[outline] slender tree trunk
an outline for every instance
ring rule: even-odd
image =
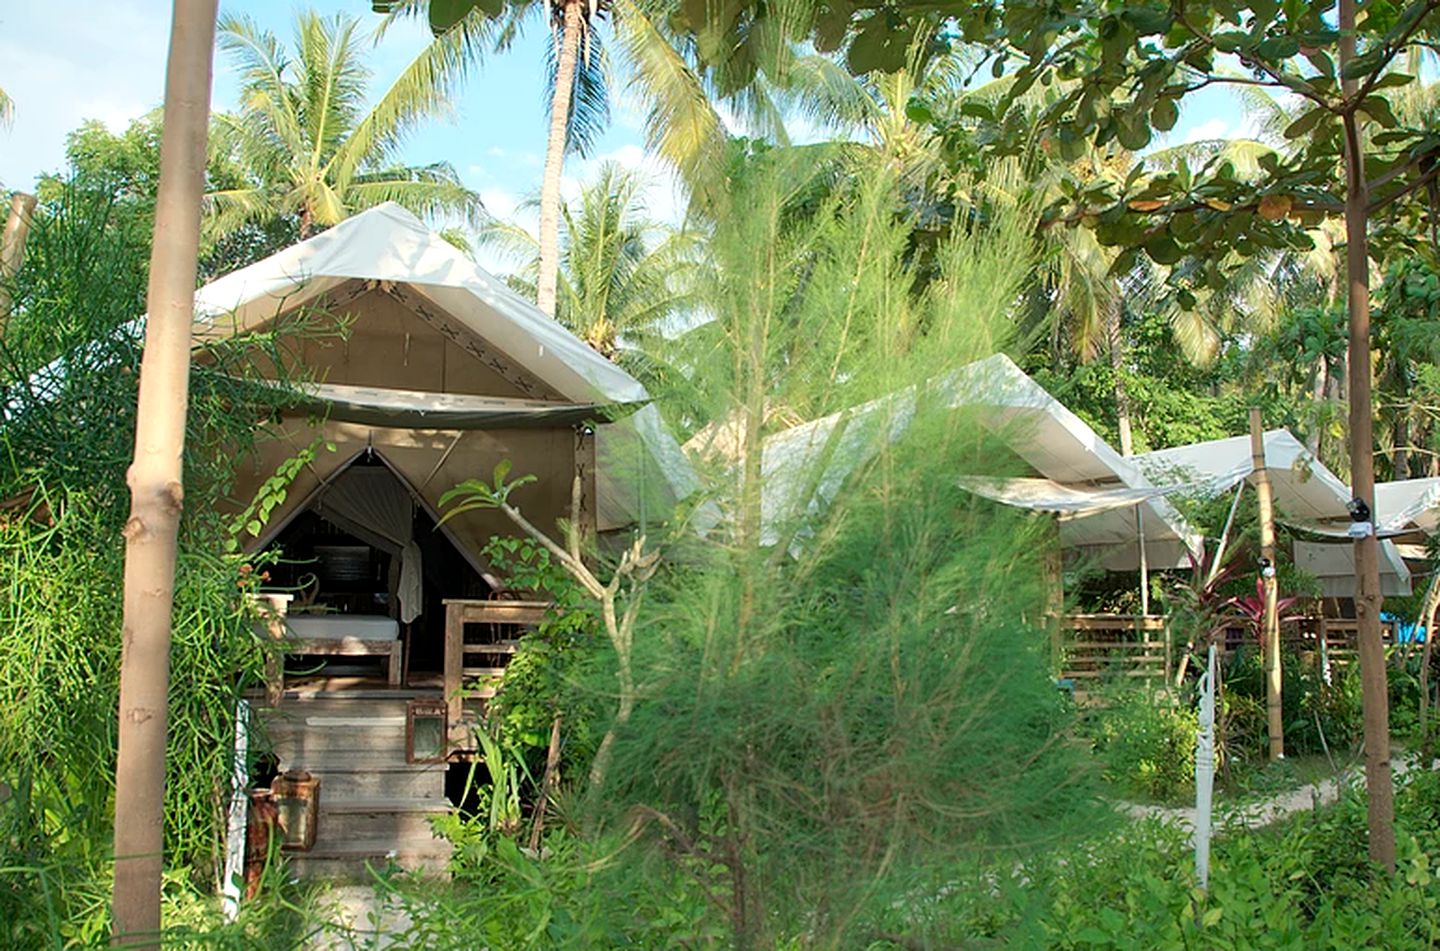
[[[1344,114],[1346,194],[1345,211],[1349,330],[1348,345],[1348,378],[1352,493],[1374,512],[1374,448],[1370,361],[1370,317],[1368,241],[1368,191],[1364,177],[1363,150],[1356,110],[1353,102]],[[1362,688],[1369,844],[1369,858],[1393,873],[1396,864],[1393,820],[1393,783],[1390,764],[1387,675],[1380,619],[1381,599],[1378,538],[1372,533],[1355,541],[1356,605]],[[1339,0],[1340,68],[1342,75],[1356,54],[1355,28],[1356,0]],[[1358,87],[1354,79],[1344,81],[1341,88],[1348,102]]]
[[[537,285],[537,307],[552,318],[556,311],[559,245],[558,231],[561,197],[561,183],[567,140],[567,130],[572,99],[575,70],[584,23],[582,7],[579,0],[567,0],[564,7],[563,24],[550,112],[550,125],[540,203],[539,238],[539,269]]]
[[[1283,681],[1277,600],[1278,586],[1275,570],[1277,557],[1271,487],[1265,454],[1262,415],[1259,407],[1250,407],[1249,415],[1252,456],[1260,522],[1260,542],[1262,559],[1270,565],[1268,573],[1262,571],[1261,582],[1263,596],[1262,641],[1266,683],[1268,754],[1272,762],[1284,757],[1284,735],[1282,709]]]
[[[1123,378],[1124,366],[1124,343],[1121,325],[1121,306],[1118,298],[1109,308],[1106,319],[1106,330],[1110,362],[1115,376],[1115,392],[1117,419],[1121,454],[1127,457],[1133,455],[1133,438],[1130,402]]]
[[[182,459],[187,405],[192,321],[205,164],[217,0],[175,0],[166,83],[159,183],[147,301],[148,315],[140,376],[134,461],[128,473],[133,505],[123,533],[126,538],[115,826],[114,943],[119,946],[159,948],[169,656],[178,528],[182,503]]]
[[[1326,397],[1329,374],[1328,358],[1322,353],[1317,359],[1312,386],[1312,401],[1318,406]],[[1313,456],[1320,458],[1324,426],[1317,423],[1312,428],[1307,439],[1307,447]]]
[[[1401,414],[1396,420],[1394,426],[1394,448],[1392,457],[1393,479],[1398,480],[1404,480],[1410,478],[1409,471],[1409,462],[1410,430],[1408,412],[1402,410]]]
[[[23,262],[24,250],[37,199],[32,195],[17,192],[11,198],[9,211],[0,240],[0,334],[4,330],[11,308],[10,282],[19,271]]]

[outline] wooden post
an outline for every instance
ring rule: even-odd
[[[463,701],[461,693],[464,652],[464,606],[446,602],[445,607],[445,628],[443,682],[443,696],[447,704],[446,735],[447,751],[456,738],[463,711]]]
[[[1345,149],[1345,209],[1348,329],[1347,341],[1350,448],[1352,494],[1374,510],[1374,449],[1371,362],[1370,258],[1368,240],[1369,198],[1365,167],[1365,143],[1358,110],[1361,101],[1358,78],[1341,79],[1341,92],[1350,106],[1341,114]],[[1393,873],[1396,867],[1393,792],[1390,750],[1387,667],[1380,622],[1383,597],[1380,585],[1379,541],[1373,531],[1355,540],[1357,638],[1361,674],[1369,856],[1372,861]],[[1337,11],[1339,74],[1343,77],[1357,57],[1356,21],[1359,4],[1354,0],[1340,0]]]
[[[12,306],[9,284],[18,272],[23,262],[24,250],[37,199],[32,195],[17,192],[11,198],[9,211],[0,240],[0,331],[3,331]]]
[[[256,597],[265,621],[268,636],[278,644],[285,640],[285,617],[288,613],[288,606],[294,595],[272,592],[259,592]],[[283,650],[272,650],[267,653],[265,661],[266,701],[272,707],[278,706],[282,700],[284,687]]]
[[[1282,702],[1282,674],[1277,603],[1276,553],[1272,494],[1266,466],[1262,418],[1259,407],[1251,407],[1249,413],[1252,459],[1259,508],[1261,556],[1268,568],[1262,568],[1261,581],[1264,602],[1262,632],[1267,688],[1267,721],[1269,745],[1269,758],[1273,761],[1284,757]]]
[[[586,424],[575,427],[574,452],[574,466],[575,476],[580,482],[580,509],[570,516],[578,520],[576,528],[579,532],[581,543],[581,553],[587,564],[593,566],[598,536],[598,504],[596,482],[596,438],[593,426]]]
[[[164,862],[164,817],[170,648],[178,533],[183,497],[183,457],[201,209],[203,199],[217,0],[175,0],[169,45],[159,179],[147,300],[148,312],[139,381],[134,460],[127,475],[132,507],[124,528],[125,550],[114,834],[113,944],[127,947],[159,948],[161,939],[161,881]]]
[[[1063,657],[1062,638],[1062,630],[1064,606],[1063,575],[1063,567],[1057,531],[1049,540],[1053,543],[1047,548],[1044,560],[1044,568],[1046,576],[1046,614],[1051,643],[1052,665],[1058,677],[1061,670]]]

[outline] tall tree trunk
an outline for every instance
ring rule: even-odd
[[[129,947],[159,948],[169,656],[178,528],[182,503],[182,461],[188,394],[191,336],[204,177],[217,0],[175,0],[166,81],[160,174],[147,300],[148,314],[139,385],[135,454],[127,478],[132,494],[131,513],[123,532],[126,540],[115,823],[114,944]]]
[[[1108,308],[1106,318],[1106,330],[1110,362],[1115,375],[1115,389],[1116,407],[1120,446],[1122,455],[1128,457],[1133,454],[1133,439],[1130,400],[1123,380],[1124,366],[1124,343],[1121,325],[1121,305],[1118,297]]]
[[[1349,107],[1344,114],[1346,194],[1345,211],[1349,330],[1348,343],[1348,378],[1352,493],[1374,512],[1373,424],[1370,361],[1370,318],[1368,240],[1368,190],[1364,176],[1363,149],[1354,98],[1358,83],[1350,78],[1341,85]],[[1356,606],[1362,687],[1369,849],[1370,860],[1393,872],[1396,865],[1393,820],[1393,785],[1390,763],[1387,675],[1380,619],[1381,599],[1378,538],[1372,532],[1355,541]],[[1339,13],[1341,75],[1356,55],[1355,24],[1357,0],[1340,0]]]
[[[574,76],[584,22],[580,0],[567,0],[564,7],[563,24],[550,112],[550,126],[541,194],[539,219],[539,266],[536,303],[540,310],[550,317],[555,316],[558,276],[559,235],[558,231],[561,197],[561,183],[567,140],[567,130],[574,86]]]
[[[1312,385],[1312,401],[1318,406],[1326,398],[1327,386],[1329,379],[1329,367],[1328,358],[1322,354],[1317,358]],[[1313,456],[1320,458],[1324,426],[1318,422],[1312,427],[1307,439],[1307,447]]]
[[[19,192],[12,194],[9,210],[0,239],[0,333],[4,330],[11,308],[10,281],[15,277],[23,263],[24,250],[36,203],[35,196]]]

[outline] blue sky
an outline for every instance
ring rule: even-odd
[[[0,84],[17,103],[14,127],[0,132],[0,183],[5,189],[28,188],[38,174],[62,167],[65,134],[90,117],[117,130],[162,101],[170,6],[168,0],[70,0],[62,22],[49,4],[11,0],[0,13]],[[519,201],[538,190],[545,139],[544,47],[548,39],[543,23],[532,21],[526,34],[507,55],[495,56],[474,73],[454,103],[453,115],[418,131],[407,145],[405,158],[415,164],[449,160],[472,189],[478,190],[492,214],[509,219]],[[643,170],[653,183],[648,195],[652,213],[661,218],[675,218],[678,200],[662,166],[644,154],[640,111],[621,95],[615,105],[612,125],[588,160],[568,162],[566,190],[572,194],[600,161],[609,159]],[[247,12],[262,26],[289,40],[294,11],[307,6],[326,14],[346,11],[368,26],[379,22],[368,0],[250,0],[226,3],[221,8]],[[429,39],[423,23],[407,21],[392,29],[369,57],[377,95]],[[1231,136],[1242,129],[1241,112],[1233,102],[1216,95],[1187,108],[1174,135],[1175,140]],[[237,81],[231,65],[223,55],[217,57],[213,107],[226,110],[236,104]]]

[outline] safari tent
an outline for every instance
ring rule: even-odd
[[[284,390],[254,457],[238,461],[232,504],[241,511],[288,460],[296,474],[246,547],[257,556],[270,551],[267,632],[284,643],[291,674],[273,671],[268,690],[252,695],[276,769],[303,769],[322,781],[319,837],[299,862],[302,871],[343,871],[387,855],[417,868],[442,862],[447,848],[430,834],[427,816],[445,811],[449,764],[473,755],[468,708],[490,693],[524,630],[544,617],[544,603],[517,599],[484,551],[491,537],[517,534],[510,522],[495,511],[471,511],[442,524],[441,495],[464,479],[489,479],[503,460],[512,478],[535,476],[509,498],[535,526],[554,532],[569,518],[602,546],[666,512],[693,489],[692,472],[639,382],[544,315],[397,205],[383,205],[206,286],[196,294],[196,359],[204,361],[209,345],[256,332],[277,338],[256,360],[263,386]],[[572,488],[579,482],[579,508],[572,512]]]
[[[1025,476],[1010,478],[977,477],[958,465],[954,476],[967,488],[1002,503],[1058,515],[1060,548],[1071,557],[1092,559],[1114,571],[1183,566],[1200,550],[1200,537],[1164,497],[1168,489],[1158,487],[1087,425],[1001,353],[962,367],[921,390],[914,388],[778,432],[764,444],[765,510],[767,524],[824,504],[863,460],[877,438],[898,438],[914,415],[910,410],[916,398],[942,400],[949,409],[970,413],[1009,447]],[[825,473],[817,480],[807,475],[838,427],[844,427]],[[889,427],[883,436],[876,431],[879,426]]]

